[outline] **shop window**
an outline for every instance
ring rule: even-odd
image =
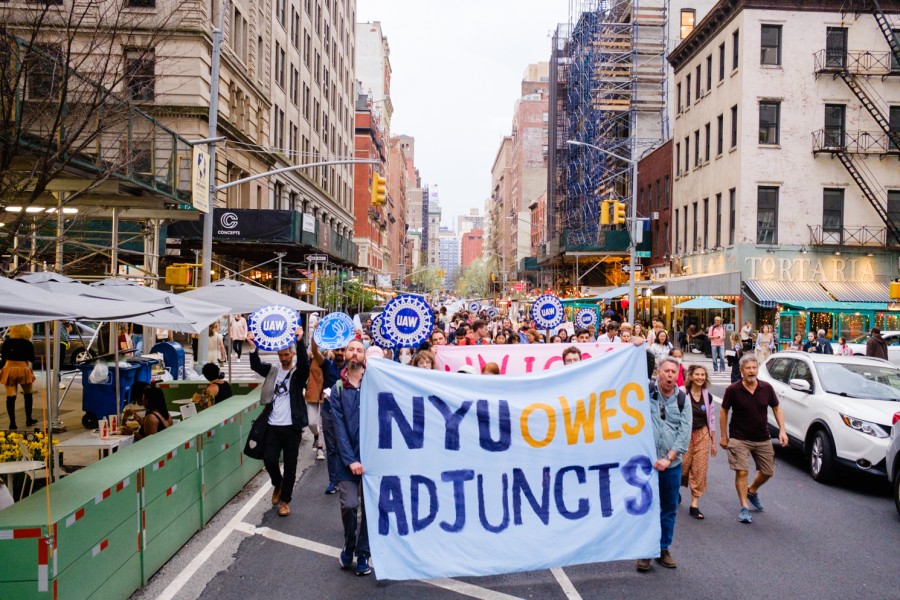
[[[875,314],[875,326],[879,328],[883,331],[895,331],[900,329],[900,314],[880,313]],[[900,344],[900,337],[894,339]]]
[[[810,312],[810,331],[817,332],[820,328],[826,332],[825,338],[829,339],[835,339],[833,332],[833,320],[834,316],[832,313],[820,312]]]
[[[862,314],[839,314],[840,331],[839,335],[849,340],[857,338],[870,331],[869,316]]]

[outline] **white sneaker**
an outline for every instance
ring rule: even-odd
[[[317,449],[316,452],[316,460],[325,460],[325,455],[322,449]]]
[[[66,389],[66,385],[64,383],[60,383],[59,385],[59,389],[61,390],[65,390]]]

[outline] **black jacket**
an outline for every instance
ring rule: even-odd
[[[296,366],[290,380],[290,393],[292,421],[293,427],[300,429],[308,426],[307,406],[304,397],[304,389],[306,385],[309,373],[309,359],[304,342],[301,338],[296,345]],[[250,352],[250,366],[253,371],[266,378],[261,391],[261,403],[266,406],[264,414],[267,418],[273,407],[275,377],[278,371],[273,365],[261,361],[256,347]]]

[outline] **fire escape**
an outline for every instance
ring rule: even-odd
[[[877,155],[881,159],[900,155],[900,116],[896,116],[872,84],[873,77],[883,81],[900,77],[900,30],[889,21],[878,0],[865,0],[848,3],[846,11],[854,13],[857,18],[864,13],[872,14],[889,47],[887,52],[858,51],[852,52],[847,49],[847,28],[829,27],[827,33],[826,48],[815,54],[815,76],[829,74],[843,81],[877,124],[879,130],[847,132],[844,127],[845,107],[838,105],[826,105],[826,128],[813,133],[813,154],[826,153],[836,156],[884,223],[886,228],[886,244],[897,244],[900,240],[900,225],[888,213],[886,197],[887,193],[865,162],[865,156]]]

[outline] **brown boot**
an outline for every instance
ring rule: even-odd
[[[648,572],[651,568],[651,564],[650,559],[638,559],[636,563],[636,570],[639,572]]]
[[[272,501],[272,505],[275,506],[279,504],[280,503],[281,491],[279,487],[275,487],[273,491],[271,501]]]
[[[677,567],[677,563],[672,557],[670,551],[667,549],[662,549],[660,557],[656,558],[656,561],[664,567],[672,569]]]
[[[289,504],[282,502],[279,507],[278,512],[278,516],[282,517],[286,517],[290,515],[290,509]]]

